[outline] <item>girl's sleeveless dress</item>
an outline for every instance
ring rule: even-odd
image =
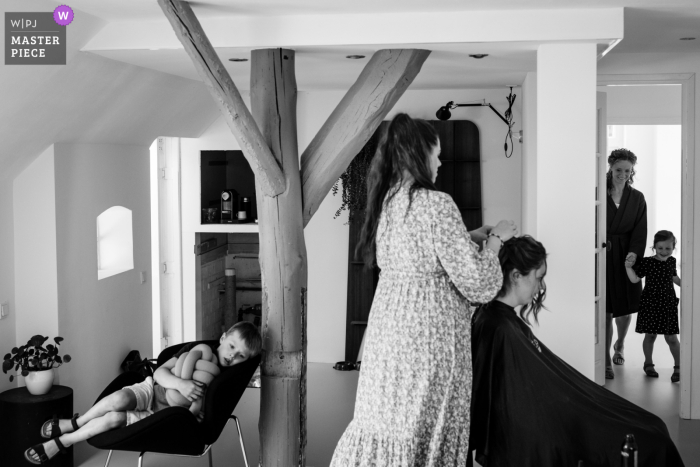
[[[660,334],[670,335],[679,333],[678,312],[678,306],[679,300],[676,295],[672,278],[677,275],[676,260],[672,255],[665,261],[659,260],[652,256],[643,258],[636,263],[633,268],[640,279],[646,277],[645,283],[640,302],[640,309],[635,330],[637,333]]]
[[[409,211],[409,188],[401,188],[394,198],[386,204],[380,217],[376,245],[377,263],[382,270],[369,317],[353,418],[337,445],[331,466],[438,467],[465,466],[468,452],[470,400],[471,396],[470,301],[486,302],[495,296],[502,284],[502,275],[497,255],[487,248],[480,254],[476,244],[471,241],[455,202],[445,193],[420,189],[415,191]]]

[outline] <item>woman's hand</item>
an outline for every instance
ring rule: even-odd
[[[499,236],[502,241],[504,242],[517,235],[518,231],[516,224],[511,220],[501,220],[495,227],[491,229],[491,233]]]
[[[493,227],[489,225],[484,225],[484,226],[469,232],[472,241],[478,244],[487,239],[488,234],[490,233]]]
[[[629,252],[626,257],[625,261],[631,261],[632,265],[636,262],[637,257],[636,253],[630,252]]]
[[[630,259],[626,259],[625,262],[625,267],[628,268],[632,268],[635,263],[635,260]]]

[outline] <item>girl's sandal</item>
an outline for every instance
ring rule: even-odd
[[[679,382],[680,380],[680,373],[679,366],[674,366],[674,371],[671,377],[671,381],[674,383]]]
[[[605,379],[614,379],[614,372],[612,366],[606,366],[605,373]]]
[[[42,425],[41,430],[41,437],[47,439],[53,439],[58,437],[63,434],[60,429],[59,424],[59,419],[55,414],[52,419],[47,421]],[[74,430],[72,431],[77,431],[79,428],[77,424],[78,412],[70,420],[72,426]],[[49,426],[51,430],[50,434],[47,434]]]
[[[647,364],[645,365],[644,365],[643,369],[647,376],[658,378],[659,374],[655,371],[654,366],[654,364]]]
[[[40,443],[29,448],[24,452],[24,456],[26,460],[32,464],[36,465],[40,465],[49,462],[50,458],[46,454],[43,444]],[[65,446],[61,443],[59,438],[52,439],[56,444],[59,449],[60,453],[66,454],[66,450]],[[33,450],[39,457],[39,461],[36,460],[31,453],[29,452]]]

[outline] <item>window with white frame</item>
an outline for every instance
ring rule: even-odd
[[[97,243],[98,265],[98,280],[106,278],[130,270],[134,268],[133,249],[132,211],[122,206],[114,206],[101,213],[97,218]]]

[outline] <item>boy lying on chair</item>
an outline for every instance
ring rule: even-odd
[[[48,420],[41,428],[41,436],[51,440],[28,448],[24,455],[28,462],[38,465],[45,463],[67,447],[107,431],[132,424],[162,409],[175,405],[188,405],[201,422],[201,408],[206,386],[221,370],[243,362],[259,354],[262,347],[262,340],[256,327],[251,322],[238,322],[221,336],[218,347],[214,348],[207,345],[191,343],[183,346],[177,354],[158,368],[153,377],[147,377],[143,382],[125,387],[101,399],[82,416],[77,415],[69,420]]]

